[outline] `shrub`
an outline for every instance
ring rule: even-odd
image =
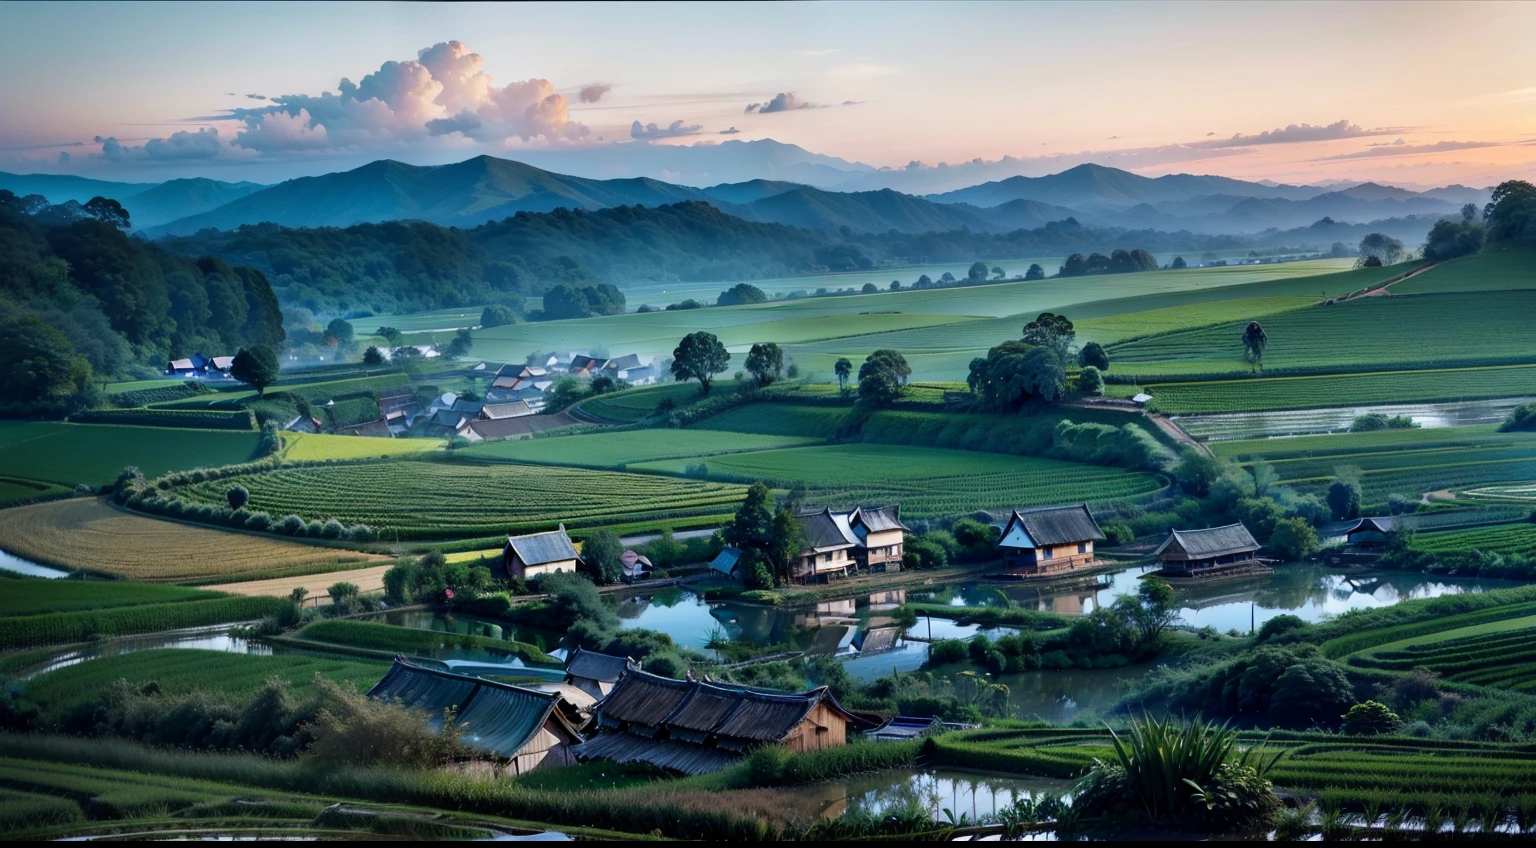
[[[272,522],[270,515],[265,512],[256,512],[249,514],[246,518],[245,525],[247,529],[259,531],[265,531],[271,528]]]
[[[237,510],[242,508],[249,501],[249,491],[242,486],[237,485],[230,488],[226,494],[227,500],[231,509]]]
[[[1394,733],[1401,729],[1403,723],[1399,716],[1385,705],[1373,700],[1369,700],[1353,706],[1343,715],[1341,729],[1343,733],[1353,735],[1377,735]]]
[[[958,640],[941,640],[931,644],[926,666],[937,666],[963,662],[969,658],[969,649],[965,641]]]
[[[779,783],[792,754],[788,748],[782,745],[766,745],[757,749],[747,756],[745,763],[747,775],[753,786],[772,786]]]
[[[306,524],[304,520],[299,516],[290,514],[286,516],[280,521],[276,527],[277,531],[285,535],[296,536],[301,536],[305,534]]]

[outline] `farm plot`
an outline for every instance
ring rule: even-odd
[[[0,507],[46,499],[67,494],[71,490],[63,485],[8,477],[0,477]]]
[[[1419,534],[1414,539],[1412,545],[1415,549],[1432,553],[1471,551],[1529,556],[1536,556],[1536,524],[1521,523],[1498,526]]]
[[[223,502],[227,488],[238,483],[250,491],[249,509],[267,511],[275,517],[293,514],[309,520],[338,519],[346,523],[364,523],[379,529],[390,538],[448,538],[553,529],[557,524],[585,527],[716,514],[733,510],[745,491],[739,486],[686,481],[653,476],[507,463],[496,464],[439,462],[408,459],[385,463],[343,464],[261,472],[175,490],[183,497],[210,503]]]
[[[251,460],[261,436],[254,432],[212,431],[112,425],[98,425],[45,422],[0,422],[0,475],[61,484],[70,488],[83,482],[94,487],[112,482],[126,465],[138,466],[146,476],[157,476],[169,471],[234,464]]]
[[[1459,628],[1387,644],[1349,658],[1351,665],[1381,670],[1405,672],[1422,666],[1456,682],[1522,691],[1536,690],[1536,642],[1532,638],[1536,624],[1536,616],[1526,616]]]
[[[1507,398],[1443,403],[1398,404],[1295,410],[1275,410],[1179,417],[1178,425],[1191,435],[1203,440],[1219,440],[1291,435],[1347,432],[1356,418],[1363,415],[1376,414],[1392,417],[1406,416],[1423,429],[1434,429],[1503,423],[1514,407],[1534,398]]]
[[[320,434],[311,434],[285,432],[281,435],[284,441],[283,457],[292,461],[353,460],[411,455],[441,449],[444,444],[443,440],[418,438],[404,439],[390,439]]]
[[[340,396],[365,393],[386,394],[409,391],[410,377],[403,373],[391,373],[381,375],[354,377],[342,379],[308,382],[298,379],[280,381],[267,389],[265,396],[287,395],[313,402],[322,402]],[[259,395],[253,390],[232,390],[210,395],[201,395],[188,399],[152,405],[160,409],[239,409]]]
[[[1154,381],[1144,384],[1158,410],[1170,414],[1220,413],[1253,410],[1278,410],[1420,402],[1449,402],[1536,394],[1536,366],[1493,367],[1396,371],[1318,376],[1257,378],[1158,383]]]
[[[1092,318],[1078,322],[1076,328],[1078,343],[1096,341],[1104,344],[1176,331],[1241,321],[1245,322],[1311,306],[1319,301],[1314,297],[1272,297],[1223,300],[1184,306],[1174,306],[1101,318]]]
[[[466,459],[594,468],[623,468],[626,464],[673,458],[697,458],[740,452],[809,445],[820,441],[813,438],[750,434],[702,429],[690,429],[686,431],[653,429],[578,435],[542,439],[484,443],[456,451],[455,460]]]
[[[379,556],[340,549],[307,545],[268,536],[234,533],[130,514],[93,499],[73,500],[0,510],[0,548],[29,559],[68,568],[78,568],[142,582],[163,583],[207,583],[337,571],[385,559]]]
[[[1516,485],[1483,487],[1467,490],[1461,494],[1466,497],[1478,500],[1500,503],[1527,504],[1536,500],[1536,482]]]
[[[102,581],[59,580],[0,578],[0,616],[22,615],[85,610],[213,598],[209,593],[186,588]]]
[[[1429,368],[1530,362],[1536,355],[1529,342],[1529,316],[1536,313],[1536,290],[1374,297],[1280,313],[1264,321],[1269,341],[1263,358],[1266,368],[1314,368],[1375,366],[1385,368]],[[1141,375],[1247,371],[1241,337],[1246,322],[1239,321],[1207,328],[1169,333],[1111,346],[1115,373]]]
[[[659,405],[668,400],[678,409],[700,399],[698,383],[664,383],[601,396],[582,402],[581,409],[601,418],[622,423],[632,423],[640,421],[656,413]],[[730,391],[735,386],[727,380],[715,383],[714,392]]]
[[[1536,289],[1536,251],[1511,249],[1499,252],[1474,254],[1446,262],[1422,274],[1391,287],[1395,294],[1437,293],[1484,290]]]
[[[706,460],[710,479],[763,480],[779,486],[807,485],[807,500],[831,504],[901,501],[904,513],[917,517],[955,516],[979,510],[1062,502],[1132,499],[1164,489],[1166,482],[1160,475],[1046,459],[939,449],[856,444],[731,454]],[[634,468],[681,474],[688,463],[676,460],[636,464]]]
[[[688,429],[690,433],[696,428],[747,434],[820,438],[830,437],[849,412],[844,407],[804,405],[781,403],[758,403],[735,408],[708,418]]]

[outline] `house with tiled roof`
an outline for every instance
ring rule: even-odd
[[[573,572],[579,571],[584,564],[562,523],[557,531],[509,537],[504,547],[502,562],[502,569],[505,577],[529,580],[542,575],[564,571]]]
[[[791,567],[791,577],[802,582],[811,582],[844,575],[858,566],[855,553],[861,542],[849,524],[849,513],[827,510],[801,512],[796,516],[803,530],[804,548],[795,558]]]
[[[1045,507],[1013,511],[1003,527],[998,546],[1006,565],[1012,573],[1023,576],[1060,573],[1089,565],[1094,561],[1094,544],[1106,537],[1084,503],[1071,506]]]
[[[578,648],[567,659],[565,682],[599,699],[607,696],[619,679],[626,671],[640,668],[639,664],[629,657],[620,657]]]
[[[1162,563],[1161,576],[1180,578],[1198,578],[1232,574],[1264,573],[1269,570],[1257,556],[1260,546],[1242,522],[1212,528],[1191,530],[1171,530],[1168,536],[1152,554]]]

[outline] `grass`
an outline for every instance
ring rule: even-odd
[[[186,588],[101,581],[59,580],[27,578],[0,578],[0,617],[55,612],[65,612],[213,598],[209,593]]]
[[[1395,285],[1390,289],[1397,294],[1440,293],[1483,290],[1536,289],[1536,251],[1508,249],[1502,251],[1479,253],[1446,262],[1411,279]]]
[[[260,438],[258,433],[129,426],[0,421],[0,476],[56,483],[71,487],[81,483],[97,486],[112,482],[126,466],[135,465],[151,478],[169,471],[234,464],[251,460]]]
[[[698,383],[694,382],[683,383],[666,382],[601,396],[586,401],[581,404],[582,409],[592,414],[608,420],[623,423],[634,423],[649,417],[655,413],[658,405],[667,399],[680,408],[700,399]],[[731,388],[731,383],[716,386],[717,391]]]
[[[297,462],[335,460],[353,460],[386,457],[407,456],[440,449],[444,443],[436,439],[390,439],[284,432],[282,436],[284,442],[283,457],[288,460]]]
[[[1377,366],[1387,368],[1421,368],[1530,362],[1536,355],[1529,344],[1529,317],[1536,308],[1536,290],[1373,297],[1275,314],[1264,321],[1269,340],[1263,359],[1267,369]],[[1246,320],[1211,327],[1170,333],[1110,346],[1114,373],[1137,374],[1247,372],[1241,339]]]
[[[244,485],[251,494],[249,509],[267,511],[275,517],[291,514],[321,521],[333,516],[346,523],[364,523],[382,530],[386,538],[438,539],[551,529],[563,522],[569,527],[601,526],[694,515],[713,514],[734,509],[744,490],[738,486],[676,480],[653,476],[505,463],[487,464],[403,459],[387,463],[342,464],[258,472],[211,483],[189,485],[174,491],[190,499],[218,504],[231,485]]]
[[[1076,323],[1078,344],[1094,341],[1104,344],[1130,339],[1239,321],[1244,322],[1314,305],[1318,299],[1314,297],[1272,297],[1223,300],[1200,304],[1173,306],[1100,318],[1092,318]]]
[[[715,455],[814,444],[814,439],[785,436],[756,435],[720,431],[691,429],[685,432],[674,430],[638,430],[526,440],[482,443],[456,452],[455,457],[489,461],[502,461],[595,468],[621,468],[627,464],[665,459],[710,457]]]
[[[191,600],[103,609],[13,616],[0,619],[0,649],[25,648],[47,645],[80,642],[103,638],[258,619],[273,612],[285,601],[266,597],[216,597],[205,600]]]
[[[832,406],[817,406],[782,403],[759,403],[734,408],[708,418],[689,428],[691,433],[694,429],[777,436],[790,436],[825,439],[831,436],[849,412],[848,408]]]
[[[453,647],[482,649],[512,655],[532,664],[559,664],[558,660],[546,654],[536,646],[516,641],[401,627],[378,623],[349,620],[316,621],[296,633],[298,639],[379,651],[422,653]]]
[[[303,379],[302,372],[296,372],[266,389],[265,398],[272,398],[278,395],[286,395],[312,402],[321,403],[340,396],[368,393],[385,395],[409,391],[410,379],[404,372],[398,372],[315,381]],[[243,389],[224,389],[215,394],[201,395],[188,399],[153,405],[158,409],[241,409],[248,402],[260,397],[256,391]]]
[[[383,557],[341,549],[309,545],[264,535],[231,532],[142,516],[122,511],[93,498],[72,500],[0,510],[0,548],[29,559],[66,568],[76,568],[142,582],[165,583],[210,583],[337,571],[383,561]]]
[[[1153,395],[1156,408],[1164,413],[1185,414],[1294,409],[1414,402],[1444,402],[1536,394],[1536,366],[1491,367],[1370,372],[1322,376],[1271,377],[1160,383],[1153,379],[1142,386]]]
[[[1159,475],[1047,459],[955,450],[858,444],[796,448],[723,455],[706,460],[710,479],[763,479],[781,486],[808,485],[807,499],[815,503],[902,502],[904,514],[919,517],[953,516],[981,510],[1059,502],[1123,500],[1153,493],[1167,484]],[[680,459],[633,464],[632,468],[681,474],[689,463]]]
[[[16,478],[0,477],[0,507],[63,496],[69,494],[71,489],[62,485]]]
[[[39,675],[26,683],[24,697],[38,706],[48,720],[58,719],[80,704],[95,702],[116,680],[126,680],[137,689],[153,681],[163,693],[180,693],[198,690],[242,697],[256,693],[271,679],[285,680],[298,693],[312,687],[317,675],[334,682],[353,685],[364,692],[382,677],[389,667],[384,662],[291,653],[263,656],[194,649],[160,648],[87,660]]]

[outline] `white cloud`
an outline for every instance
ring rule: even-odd
[[[1311,161],[1334,161],[1407,156],[1500,146],[1505,144],[1501,142],[1479,141],[1444,141],[1431,144],[1414,145],[1405,143],[1400,139],[1389,145],[1374,145],[1364,150],[1319,158]]]
[[[161,161],[211,159],[220,156],[226,149],[216,128],[204,128],[195,132],[179,131],[164,139],[151,138],[142,146],[130,146],[121,144],[115,137],[95,137],[95,141],[102,145],[101,156],[109,161],[118,162],[147,159]]]
[[[659,127],[655,122],[643,125],[636,119],[631,126],[630,134],[633,139],[642,140],[672,138],[698,134],[702,129],[701,125],[685,125],[682,120],[674,120],[669,126]]]
[[[312,119],[307,110],[300,109],[297,115],[277,112],[260,116],[256,121],[247,121],[247,127],[237,135],[236,143],[248,149],[268,152],[302,150],[324,148],[329,142],[328,133],[323,125],[311,126]]]
[[[1252,135],[1236,134],[1229,138],[1195,142],[1184,146],[1199,148],[1214,149],[1273,144],[1284,144],[1338,140],[1342,139],[1394,134],[1401,132],[1402,128],[1365,129],[1344,119],[1328,125],[1292,124],[1280,129],[1271,130]]]
[[[751,103],[746,106],[745,112],[765,114],[814,108],[814,104],[808,102],[796,92],[780,92],[767,103]]]

